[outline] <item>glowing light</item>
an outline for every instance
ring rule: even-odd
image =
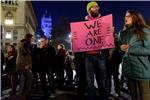
[[[45,36],[49,39],[51,39],[52,33],[51,35],[52,29],[52,19],[50,15],[48,13],[47,15],[47,10],[41,19],[41,28],[44,33]]]
[[[38,42],[39,43],[42,41],[39,39]]]
[[[6,39],[11,39],[12,37],[12,36],[11,32],[7,32],[5,36]]]
[[[5,19],[5,22],[3,22],[7,25],[13,25],[13,19]]]
[[[70,33],[68,37],[71,38],[72,36]]]

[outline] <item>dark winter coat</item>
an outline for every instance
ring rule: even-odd
[[[38,53],[39,57],[38,59],[40,66],[41,71],[42,69],[46,70],[51,69],[55,66],[56,54],[55,48],[53,46],[49,45],[48,46],[43,48],[39,50],[39,55]]]
[[[6,60],[6,66],[5,71],[8,72],[16,71],[16,56],[12,56],[14,55],[7,57]]]
[[[56,56],[57,60],[57,64],[62,65],[65,63],[66,53],[67,52],[63,49],[60,49],[57,54]]]

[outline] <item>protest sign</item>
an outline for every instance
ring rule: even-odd
[[[98,19],[89,21],[77,22],[70,23],[72,36],[72,46],[73,52],[81,52],[86,51],[99,50],[103,49],[112,48],[114,47],[114,40],[112,30],[113,25],[112,20],[112,14],[111,14],[109,15],[108,15],[101,17]]]

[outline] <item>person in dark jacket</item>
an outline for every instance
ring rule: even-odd
[[[12,95],[16,94],[17,80],[16,64],[16,58],[15,51],[16,51],[14,46],[12,45],[8,45],[7,47],[7,51],[6,64],[5,71],[8,75],[8,79],[9,77],[8,81],[10,82],[12,90],[12,93],[10,94],[14,94]]]
[[[66,84],[68,85],[72,85],[73,83],[73,71],[72,67],[73,63],[73,59],[74,57],[72,52],[68,51],[67,50],[67,54],[65,62],[66,78],[67,80]]]
[[[40,62],[38,58],[39,56],[39,52],[38,54],[39,50],[39,49],[36,44],[32,44],[31,48],[32,52],[31,50],[32,60],[32,70],[33,78],[33,82],[32,86],[35,90],[38,89],[38,85],[39,87],[38,82],[39,84],[38,79],[39,79],[38,74],[40,69],[39,66],[40,68],[39,64]]]
[[[125,52],[124,57],[123,55],[122,73],[128,80],[128,85],[132,98],[132,100],[150,100],[150,84],[149,86],[150,78],[150,62],[148,58],[150,55],[150,28],[146,25],[144,20],[142,16],[139,11],[133,10],[128,10],[125,15],[125,28],[121,31],[120,35],[121,41],[120,40],[121,45],[120,46],[121,50]]]
[[[50,95],[51,98],[55,97],[55,92],[54,81],[53,70],[55,66],[56,52],[54,47],[50,45],[49,46],[48,40],[46,36],[44,36],[40,38],[40,44],[39,48],[40,48],[39,52],[38,56],[39,54],[38,62],[39,60],[39,67],[40,65],[39,69],[41,70],[39,70],[41,82],[42,87],[44,91],[45,97],[48,98],[49,98]],[[47,74],[48,78],[49,87],[48,88],[46,76]]]
[[[120,94],[120,86],[119,73],[120,75],[119,70],[119,66],[122,61],[123,54],[124,54],[120,49],[119,41],[118,36],[118,34],[114,34],[115,44],[115,48],[114,48],[110,50],[109,63],[108,63],[110,75],[110,80],[109,79],[110,83],[109,86],[110,84],[110,90],[111,92],[112,81],[111,83],[112,77],[111,76],[113,76],[113,78],[115,89],[115,94],[113,93],[117,98]]]
[[[84,97],[84,95],[87,91],[86,90],[87,82],[86,81],[86,77],[85,62],[84,53],[82,52],[75,52],[74,54],[75,58],[75,62],[76,74],[76,81],[78,89],[78,95],[82,97]]]
[[[60,88],[64,83],[64,74],[65,64],[65,60],[67,55],[65,50],[65,46],[62,44],[58,44],[57,48],[58,50],[56,57],[57,65],[57,70],[56,74],[57,72],[58,84]]]

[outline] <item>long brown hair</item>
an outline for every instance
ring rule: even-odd
[[[141,40],[139,41],[144,40],[145,34],[143,30],[145,28],[146,28],[150,29],[150,27],[147,26],[140,12],[139,12],[135,10],[129,10],[126,12],[130,13],[130,14],[132,18],[132,22],[133,20],[132,25],[134,28],[134,32],[136,33],[138,40]]]

